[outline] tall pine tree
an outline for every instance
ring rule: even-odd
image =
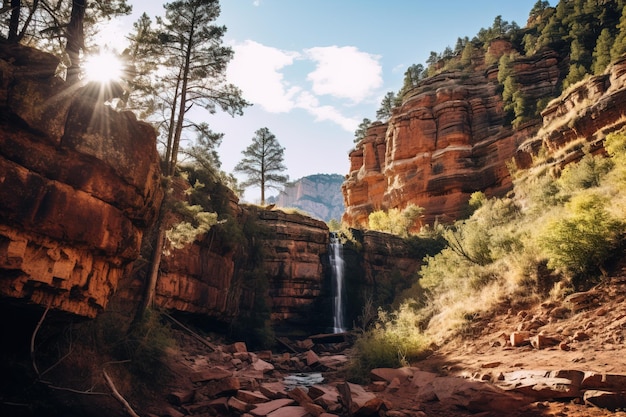
[[[268,128],[264,127],[256,131],[251,144],[242,152],[244,157],[236,166],[234,170],[246,175],[247,179],[240,185],[243,187],[258,186],[261,190],[261,205],[265,205],[265,191],[268,189],[276,189],[280,186],[284,185],[288,180],[288,176],[280,174],[287,168],[283,163],[284,157],[284,149],[277,140],[274,134],[271,133]]]

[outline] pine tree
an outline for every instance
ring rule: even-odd
[[[213,114],[218,107],[231,115],[242,114],[243,108],[249,104],[242,98],[239,89],[225,81],[225,70],[233,54],[232,48],[221,46],[226,27],[213,24],[220,14],[219,0],[178,0],[164,5],[166,17],[157,19],[158,28],[154,34],[145,34],[146,38],[151,41],[156,37],[158,44],[156,49],[145,48],[152,53],[141,56],[145,60],[155,62],[163,75],[159,77],[159,87],[155,94],[156,106],[159,110],[155,115],[155,124],[161,127],[161,134],[165,139],[164,175],[168,181],[176,174],[180,144],[185,132],[197,132],[200,125],[187,117],[190,108],[198,106]],[[170,193],[166,189],[166,196],[160,208],[157,223],[157,231],[143,303],[138,312],[138,318],[152,305],[155,293],[161,259],[166,244],[167,222],[172,203],[168,197]]]
[[[622,14],[617,27],[618,31],[614,42],[610,52],[612,61],[615,60],[625,53],[626,53],[626,7],[623,7]]]
[[[240,184],[244,188],[251,186],[259,186],[261,190],[261,205],[265,205],[265,193],[266,189],[277,189],[288,181],[288,176],[279,174],[287,168],[283,163],[285,149],[281,147],[275,136],[265,127],[256,131],[251,144],[243,152],[244,158],[235,166],[234,170],[247,176],[247,179]]]
[[[391,91],[386,93],[381,102],[381,107],[377,110],[376,115],[377,119],[381,121],[387,121],[391,117],[393,108],[395,107],[396,99],[394,92]]]
[[[604,71],[611,61],[611,53],[612,37],[608,28],[604,28],[598,38],[593,54],[593,60],[592,69],[594,74],[600,74]]]
[[[354,144],[355,143],[357,143],[361,141],[366,135],[367,134],[367,130],[372,123],[370,119],[366,118],[364,118],[357,128],[355,132]]]

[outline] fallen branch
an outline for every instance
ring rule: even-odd
[[[32,364],[34,370],[38,378],[41,376],[35,360],[35,342],[37,334],[40,328],[44,321],[49,310],[50,310],[51,302],[50,302],[47,307],[42,316],[38,322],[31,336],[30,347],[30,352]]]
[[[211,351],[216,351],[216,348],[208,341],[204,338],[193,331],[179,321],[174,318],[170,315],[166,313],[163,313],[163,315],[174,323],[181,328],[187,332],[193,337],[211,349]]]
[[[275,340],[288,349],[293,353],[299,353],[292,345],[282,338],[276,337],[275,336]]]
[[[102,372],[106,382],[109,388],[111,389],[113,397],[121,403],[127,412],[131,417],[140,417],[133,409],[130,405],[125,399],[119,392],[116,388],[111,378],[107,373],[105,369],[103,369]]]

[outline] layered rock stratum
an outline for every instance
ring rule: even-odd
[[[343,220],[355,227],[366,226],[369,213],[377,210],[402,209],[412,203],[425,209],[425,222],[430,223],[436,221],[450,222],[462,216],[470,195],[479,190],[490,196],[502,195],[511,189],[512,184],[508,166],[520,150],[520,145],[535,135],[540,126],[540,121],[530,122],[513,130],[506,114],[498,80],[498,66],[478,63],[474,72],[460,71],[446,71],[424,80],[405,95],[402,104],[396,108],[387,122],[375,122],[350,154],[350,172],[342,187],[346,208]],[[531,57],[518,58],[511,67],[521,92],[531,101],[555,94],[561,75],[559,57],[556,52],[546,49]],[[492,43],[489,52],[494,60],[511,51],[511,45],[505,41],[499,40]]]
[[[55,75],[59,61],[52,56],[33,49],[0,43],[0,272],[0,292],[2,296],[28,301],[82,316],[93,317],[106,306],[121,277],[129,272],[133,262],[138,257],[143,231],[153,220],[162,196],[155,131],[150,125],[137,121],[132,112],[117,112],[104,105],[103,92],[97,85],[70,85]]]

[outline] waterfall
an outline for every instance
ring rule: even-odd
[[[343,246],[339,238],[336,233],[331,232],[330,237],[330,250],[329,259],[332,270],[333,306],[333,329],[334,333],[340,333],[345,331],[344,316],[344,271]]]

